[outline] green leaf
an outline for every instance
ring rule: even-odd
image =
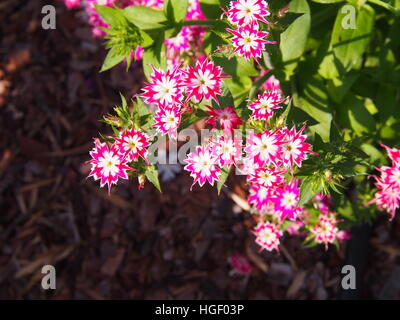
[[[233,97],[234,105],[236,106],[243,102],[244,99],[247,98],[252,85],[252,81],[251,78],[246,76],[247,77],[234,78],[228,79],[224,79],[224,81],[227,86]]]
[[[124,60],[125,56],[125,52],[120,50],[118,47],[112,47],[108,52],[101,68],[100,72],[104,72],[104,71],[108,70]]]
[[[223,68],[224,72],[225,73],[234,77],[252,76],[256,76],[260,73],[254,68],[254,63],[247,60],[241,57],[233,57],[230,59],[226,57],[212,57],[215,64]]]
[[[125,24],[126,21],[123,13],[121,10],[112,8],[111,7],[94,4],[95,8],[98,13],[99,13],[101,17],[106,23],[112,27],[113,27]]]
[[[178,132],[186,128],[200,120],[206,118],[210,116],[202,110],[199,109],[192,113],[189,113],[185,112],[182,116],[182,117],[179,128],[178,127]]]
[[[128,21],[132,22],[136,26],[143,30],[148,30],[163,29],[168,25],[167,20],[163,11],[142,6],[129,6],[123,10],[124,14]]]
[[[219,109],[234,105],[234,102],[233,97],[227,85],[224,80],[224,84],[222,86],[222,95],[218,95],[217,97],[219,102],[219,106],[213,99],[212,102],[212,107],[215,109]]]
[[[151,46],[154,42],[152,37],[151,37],[145,32],[141,30],[139,30],[142,40],[140,44],[141,46],[147,48],[145,47]]]
[[[221,5],[219,0],[200,0],[200,4],[201,10],[205,16],[209,19],[218,19],[221,15],[222,14]]]
[[[170,22],[177,23],[181,22],[185,17],[187,12],[188,6],[188,0],[165,0],[164,7],[164,11],[165,15],[168,19]]]
[[[329,4],[343,2],[346,0],[311,0],[314,2],[324,4]]]
[[[156,68],[165,70],[167,66],[166,55],[166,49],[164,41],[164,34],[162,31],[156,39],[155,38],[155,43],[150,47],[146,48],[143,55],[143,68],[145,74],[148,80],[153,71],[152,66]]]
[[[374,119],[365,107],[364,101],[360,98],[351,93],[348,93],[341,103],[337,105],[338,115],[342,125],[349,129],[352,129],[357,135],[362,136],[366,133],[370,133],[376,129],[376,124]]]
[[[361,67],[362,57],[371,39],[374,23],[374,11],[369,5],[365,5],[357,9],[356,24],[354,29],[348,28],[344,28],[342,24],[347,20],[349,14],[348,11],[342,11],[343,6],[338,12],[332,33],[331,42],[331,47],[333,50],[335,56],[346,71],[348,71],[353,68],[358,69]]]
[[[343,78],[337,78],[329,79],[327,85],[327,89],[330,96],[335,102],[340,103],[359,76],[359,72],[354,71],[352,72],[351,72]]]
[[[310,9],[306,0],[292,0],[289,5],[289,12],[296,13],[303,13],[303,15],[297,18],[280,36],[280,48],[282,55],[282,59],[285,64],[285,68],[288,76],[292,74],[297,64],[298,60],[302,55],[305,49],[307,40],[309,34],[311,22]]]
[[[305,87],[302,94],[299,99],[300,103],[298,107],[304,111],[319,123],[317,125],[309,126],[309,129],[314,132],[318,133],[325,142],[329,141],[331,121],[332,121],[332,112],[329,106],[329,102],[324,83],[320,78],[315,76],[311,78],[307,77],[304,81],[306,82]]]
[[[218,195],[220,194],[221,190],[227,179],[229,175],[231,167],[229,167],[229,168],[225,166],[226,167],[221,168],[220,176],[219,177],[219,182],[218,180],[217,185]]]
[[[302,206],[310,200],[315,195],[323,190],[323,185],[319,180],[323,181],[322,180],[316,177],[310,176],[303,179],[300,188],[300,193],[299,200],[297,206],[300,207]]]
[[[159,180],[159,176],[157,167],[154,165],[147,165],[145,169],[145,175],[148,180],[162,193],[161,188]]]

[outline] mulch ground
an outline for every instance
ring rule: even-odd
[[[333,299],[337,297],[341,269],[345,255],[345,245],[338,251],[331,247],[327,252],[322,246],[304,250],[298,238],[285,238],[280,254],[259,251],[250,230],[254,223],[249,214],[243,211],[224,193],[218,197],[214,188],[208,187],[189,189],[192,180],[187,173],[181,171],[172,182],[162,184],[164,193],[159,193],[150,185],[139,191],[137,181],[124,182],[113,188],[111,197],[91,179],[86,179],[88,172],[88,152],[92,147],[92,138],[109,129],[98,120],[119,102],[119,91],[128,97],[139,91],[144,79],[140,63],[135,64],[127,73],[123,65],[103,74],[98,72],[105,54],[100,40],[94,40],[79,11],[68,12],[60,2],[55,2],[57,10],[57,30],[41,29],[41,9],[48,1],[3,0],[0,4],[0,268],[0,298],[7,299],[283,299]],[[389,223],[382,217],[374,226],[363,294],[363,298],[393,297],[398,282],[400,259],[399,220]],[[228,258],[237,252],[245,254],[254,266],[251,276],[232,275]],[[57,272],[57,289],[51,293],[41,290],[41,267],[45,264],[55,265]],[[229,184],[234,192],[244,197],[242,183],[236,176]]]

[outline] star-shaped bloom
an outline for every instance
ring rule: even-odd
[[[95,139],[95,146],[91,152],[90,150],[90,155],[92,159],[88,161],[91,165],[91,172],[89,173],[89,177],[93,177],[96,181],[100,179],[100,184],[102,188],[106,183],[108,186],[108,191],[110,194],[111,184],[117,184],[119,178],[124,179],[128,179],[127,170],[134,170],[128,166],[126,157],[119,152],[118,146],[114,144],[110,147],[105,143],[101,143],[99,139]]]
[[[193,97],[196,102],[200,102],[203,98],[207,100],[213,99],[214,101],[218,103],[216,95],[222,95],[221,87],[223,79],[227,77],[222,75],[222,68],[218,66],[215,66],[213,62],[207,59],[202,60],[204,61],[197,61],[195,67],[189,65],[186,71],[184,71],[184,75],[183,80],[186,91],[188,101]]]
[[[219,175],[221,170],[218,166],[218,158],[211,148],[208,146],[197,146],[196,151],[189,153],[187,159],[183,160],[188,164],[183,169],[192,173],[190,174],[194,179],[192,187],[197,181],[201,187],[207,180],[212,186],[215,181],[219,181]]]

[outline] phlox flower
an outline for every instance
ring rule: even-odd
[[[264,250],[270,251],[274,250],[279,251],[280,238],[283,234],[279,227],[269,222],[262,223],[258,224],[253,232],[256,237],[256,243],[261,246],[261,250],[266,249]]]
[[[394,218],[396,211],[400,206],[400,187],[390,186],[376,192],[375,195],[374,199],[367,204],[375,203],[379,210],[383,211],[387,211],[390,215],[390,221]]]
[[[234,129],[237,129],[242,123],[241,117],[239,117],[234,109],[234,105],[219,109],[215,109],[207,105],[208,111],[205,112],[211,116],[206,122],[215,126],[218,124],[224,131],[225,135],[232,135]]]
[[[259,212],[262,213],[266,213],[273,212],[273,207],[271,202],[273,195],[273,188],[268,188],[262,185],[258,184],[252,184],[249,190],[248,203],[253,207]]]
[[[248,157],[253,157],[255,163],[262,167],[271,163],[277,165],[281,161],[282,145],[281,135],[277,131],[271,132],[267,130],[261,133],[257,133],[251,132],[247,141],[246,147],[244,149]]]
[[[105,5],[111,7],[113,6],[113,1],[108,1],[103,3],[103,2],[99,3],[98,0],[87,0],[88,4],[85,9],[86,12],[88,16],[89,23],[92,27],[92,34],[94,38],[101,38],[105,36],[106,32],[101,29],[100,27],[107,28],[109,28],[109,26],[101,17],[96,10],[94,6],[94,4]]]
[[[266,1],[262,0],[240,0],[236,1],[230,1],[230,9],[226,12],[228,16],[228,20],[232,23],[237,25],[241,27],[253,23],[257,23],[258,20],[268,24],[270,23],[264,18],[270,15],[270,12],[267,10],[268,6]]]
[[[165,72],[161,70],[159,70],[153,66],[153,72],[150,77],[151,81],[150,83],[146,83],[146,87],[142,89],[145,92],[139,95],[144,98],[146,103],[156,103],[164,105],[175,104],[181,103],[182,96],[181,79],[181,75],[178,69],[169,69]]]
[[[398,163],[400,166],[400,150],[394,148],[390,148],[387,146],[382,144],[381,146],[385,148],[387,152],[389,157],[394,163]]]
[[[245,255],[238,253],[235,254],[229,257],[228,261],[232,266],[234,269],[233,271],[238,274],[245,275],[251,274],[253,270],[253,268],[248,259]]]
[[[108,186],[108,191],[110,194],[111,184],[117,184],[119,178],[128,179],[127,170],[134,170],[128,166],[126,157],[119,152],[118,146],[114,144],[110,147],[105,143],[101,143],[99,139],[95,139],[95,146],[91,152],[90,150],[90,155],[92,159],[88,161],[91,165],[91,172],[89,173],[89,177],[93,177],[95,181],[100,179],[100,184],[102,188],[106,183]]]
[[[115,143],[118,148],[120,154],[126,157],[128,161],[137,161],[140,155],[147,163],[147,159],[146,157],[148,152],[147,148],[150,144],[150,139],[148,135],[141,131],[133,128],[125,131],[126,132],[120,133],[120,137],[115,137],[116,143]]]
[[[390,215],[390,220],[393,219],[397,210],[400,206],[400,150],[393,148],[389,148],[388,146],[382,145],[386,150],[390,159],[392,160],[392,167],[384,166],[380,168],[375,168],[380,172],[380,176],[374,176],[376,182],[375,184],[379,191],[375,193],[375,198],[366,205],[369,205],[375,203],[378,209],[382,211],[387,211]]]
[[[308,233],[298,231],[307,224],[307,222],[303,220],[295,220],[297,221],[292,221],[289,225],[286,230],[290,235],[297,236],[304,236]]]
[[[376,168],[381,172],[381,177],[380,181],[383,186],[382,187],[383,189],[392,186],[400,188],[400,164],[395,163],[392,167],[390,167],[384,166],[380,168]]]
[[[282,160],[284,164],[292,168],[294,164],[301,167],[302,160],[307,159],[308,153],[313,153],[311,154],[317,155],[317,153],[311,151],[311,145],[304,142],[308,137],[302,133],[306,126],[305,124],[301,129],[297,132],[295,127],[292,127],[289,131],[289,129],[285,127],[281,129],[282,138],[285,142],[282,146]]]
[[[254,172],[249,174],[247,178],[248,181],[254,183],[261,185],[268,188],[276,187],[280,185],[284,182],[284,177],[281,175],[287,171],[283,170],[278,170],[277,167],[273,166],[274,167],[257,168]]]
[[[212,186],[215,181],[219,181],[219,175],[221,170],[218,166],[218,158],[211,148],[208,146],[197,146],[195,152],[189,153],[187,159],[183,160],[188,164],[184,168],[184,170],[191,172],[190,174],[194,179],[191,189],[197,181],[201,187],[207,180]]]
[[[64,0],[64,2],[66,6],[68,9],[79,8],[81,5],[81,0]]]
[[[200,4],[199,0],[188,0],[189,4],[187,14],[185,18],[187,20],[205,20],[206,18],[201,10]]]
[[[191,47],[190,45],[191,37],[191,33],[189,27],[183,27],[179,33],[173,38],[166,39],[165,42],[168,57],[173,57],[178,55],[182,55],[185,52],[190,51]]]
[[[273,91],[282,96],[283,94],[280,84],[279,80],[273,75],[271,75],[264,83],[264,84],[259,88],[264,89],[267,91]],[[261,76],[262,76],[268,73],[270,71],[268,70],[264,70],[261,72]]]
[[[297,186],[297,182],[292,182],[287,185],[275,189],[275,194],[272,201],[274,202],[274,207],[276,214],[278,214],[281,221],[285,219],[286,217],[291,220],[295,220],[302,211],[302,209],[297,207],[299,199],[300,190]]]
[[[189,100],[193,97],[196,102],[200,102],[203,98],[207,100],[212,99],[218,103],[216,95],[222,95],[221,87],[224,76],[222,74],[223,71],[221,67],[215,66],[213,62],[207,59],[202,60],[204,61],[197,61],[195,67],[189,65],[187,69],[184,72],[183,82],[186,88],[187,100]]]
[[[259,165],[258,164],[254,162],[254,158],[246,156],[241,159],[240,163],[236,164],[238,169],[238,173],[237,174],[250,176],[248,175],[254,175],[257,169],[259,169]]]
[[[280,105],[283,101],[280,94],[275,91],[267,91],[258,97],[258,99],[248,105],[248,107],[252,112],[252,117],[259,120],[263,120],[267,121],[271,118],[273,114],[276,109],[283,108]]]
[[[169,105],[167,106],[160,106],[159,110],[156,113],[155,118],[154,116],[155,123],[154,125],[161,134],[166,135],[168,134],[172,139],[177,140],[177,130],[180,124],[182,111],[181,113],[180,108],[175,105]]]
[[[219,136],[216,140],[211,143],[211,146],[218,157],[219,161],[219,165],[222,167],[226,166],[229,167],[233,164],[235,164],[241,159],[242,153],[242,141],[238,139],[234,139],[233,137]]]
[[[317,193],[312,199],[312,202],[315,208],[326,214],[329,210],[329,208],[331,205],[331,198],[329,195],[325,195],[321,193]]]
[[[314,238],[317,243],[324,244],[326,249],[327,249],[329,243],[333,244],[338,236],[339,230],[337,227],[337,220],[333,214],[323,214],[319,216],[319,221],[316,226],[310,229],[312,234]]]
[[[162,9],[164,4],[164,0],[125,0],[126,3],[125,6],[134,6],[132,5],[139,6],[145,6],[150,8],[161,9]]]
[[[237,53],[240,56],[242,56],[249,60],[252,58],[256,59],[261,57],[262,52],[266,43],[277,43],[274,41],[265,40],[264,38],[270,34],[267,32],[262,32],[257,29],[254,25],[249,24],[242,27],[238,27],[236,31],[228,28],[226,30],[234,35],[230,40],[232,41],[235,48],[233,53]]]

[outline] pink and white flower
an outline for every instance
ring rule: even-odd
[[[321,194],[323,193],[317,193],[312,199],[313,204],[315,208],[326,214],[327,214],[331,205],[331,197],[327,195]]]
[[[153,66],[153,72],[151,76],[151,82],[146,84],[147,86],[142,89],[145,93],[138,95],[144,98],[146,103],[155,103],[165,105],[176,104],[180,104],[183,96],[182,91],[181,75],[178,69],[169,69],[165,72],[161,70],[159,70]]]
[[[387,211],[390,215],[390,219],[391,221],[394,217],[398,208],[400,207],[400,188],[392,186],[386,186],[388,187],[382,188],[377,192],[375,194],[375,198],[367,204],[375,203],[379,210],[383,211]],[[376,186],[380,187],[379,182]]]
[[[400,150],[395,148],[390,148],[387,146],[382,144],[381,146],[385,148],[387,152],[389,157],[394,163],[398,163],[400,166]]]
[[[273,114],[276,109],[283,108],[280,105],[283,101],[280,94],[275,91],[267,91],[261,95],[259,95],[257,100],[249,104],[248,107],[252,112],[252,117],[259,120],[263,120],[267,121],[271,118]]]
[[[234,272],[238,274],[244,275],[248,275],[252,273],[253,269],[253,268],[248,258],[242,254],[238,253],[237,253],[228,258],[229,263],[231,264],[234,269]]]
[[[264,89],[267,91],[273,91],[280,95],[281,96],[283,96],[283,93],[280,84],[279,80],[273,75],[271,75],[264,83],[264,84],[259,88]],[[263,70],[261,73],[262,76],[268,73],[270,71],[268,70]]]
[[[175,105],[170,105],[166,106],[161,106],[154,117],[155,123],[154,125],[161,134],[166,135],[168,134],[172,139],[177,140],[177,130],[180,124],[182,111],[181,113],[180,108]]]
[[[203,98],[207,100],[212,99],[218,103],[217,95],[222,95],[221,87],[224,76],[222,74],[223,71],[221,67],[215,66],[213,62],[207,59],[202,60],[204,61],[197,61],[195,67],[189,65],[187,69],[184,73],[185,74],[183,80],[186,90],[187,96],[187,100],[189,100],[193,97],[196,102],[200,102]]]
[[[268,188],[262,185],[258,184],[252,184],[249,191],[248,202],[248,203],[260,213],[273,213],[274,211],[273,204],[271,201],[273,197],[273,191],[275,191],[271,188]]]
[[[89,177],[93,177],[96,181],[100,179],[100,184],[102,188],[106,183],[108,186],[108,191],[110,194],[111,184],[117,184],[119,178],[124,179],[128,179],[127,170],[134,170],[127,165],[127,161],[126,157],[119,152],[118,146],[114,144],[109,148],[106,143],[101,143],[99,139],[95,139],[95,146],[91,152],[90,150],[90,155],[92,158],[89,162],[91,165],[91,172],[89,173]]]
[[[241,27],[249,24],[256,23],[258,20],[268,24],[270,23],[264,18],[270,15],[270,12],[267,10],[268,6],[266,1],[262,0],[240,0],[236,1],[230,1],[230,9],[226,12],[228,16],[228,20],[232,23],[237,25]]]
[[[116,143],[115,143],[118,148],[120,154],[126,157],[129,162],[138,160],[139,156],[143,158],[147,163],[147,159],[146,157],[148,152],[147,148],[150,144],[150,139],[148,135],[141,131],[133,128],[125,131],[126,132],[120,133],[120,137],[115,137]]]
[[[270,251],[274,250],[279,251],[280,238],[281,238],[283,234],[279,227],[269,222],[259,223],[256,227],[253,233],[257,236],[255,242],[261,246],[261,250],[266,249],[264,250]]]
[[[197,181],[201,187],[207,181],[212,185],[214,185],[214,181],[219,181],[219,175],[221,170],[218,166],[218,158],[211,148],[208,146],[197,146],[196,151],[189,153],[187,159],[183,160],[188,164],[184,168],[184,170],[191,172],[190,174],[194,179],[191,189]]]
[[[219,109],[215,109],[207,105],[208,111],[205,112],[211,116],[206,122],[215,126],[218,124],[224,131],[225,135],[232,135],[233,131],[239,127],[242,123],[241,117],[239,117],[234,109],[234,105]]]
[[[68,9],[79,8],[81,5],[81,0],[64,0],[64,2],[66,6]]]
[[[374,176],[377,181],[375,185],[379,190],[375,195],[374,199],[366,204],[369,205],[375,203],[379,210],[386,211],[390,214],[390,221],[394,218],[397,210],[400,206],[400,150],[382,145],[387,151],[389,157],[392,161],[391,167],[385,166],[376,169],[380,171],[380,177]]]
[[[199,0],[189,0],[189,5],[186,17],[185,19],[188,20],[205,20],[206,18],[202,12]]]
[[[219,161],[219,165],[222,167],[227,166],[225,167],[229,167],[233,164],[235,164],[241,159],[242,153],[242,141],[238,139],[234,139],[233,137],[219,136],[216,141],[212,141],[211,146],[218,157]]]
[[[304,236],[308,234],[305,232],[300,232],[301,228],[303,228],[307,223],[306,221],[302,220],[295,220],[297,221],[292,221],[287,228],[287,230],[286,230],[290,235],[297,236]]]
[[[333,244],[338,236],[339,230],[337,227],[337,220],[333,214],[322,214],[319,218],[319,223],[315,227],[311,228],[311,232],[314,238],[317,243],[324,244],[326,249],[327,249],[329,243]]]
[[[282,138],[285,142],[282,146],[282,160],[285,165],[291,167],[295,164],[300,167],[303,160],[307,159],[309,153],[316,155],[318,154],[312,151],[311,150],[311,145],[304,142],[307,138],[307,136],[302,134],[303,130],[305,129],[306,125],[305,125],[297,132],[295,127],[292,127],[290,130],[286,127],[281,129]]]
[[[277,131],[271,132],[267,130],[261,133],[257,133],[251,132],[248,139],[245,149],[248,157],[253,157],[255,163],[262,167],[271,163],[277,165],[281,161],[282,145],[281,135]]]
[[[279,217],[282,222],[286,217],[291,220],[295,220],[299,215],[302,211],[302,209],[297,207],[299,199],[299,195],[300,191],[298,187],[296,182],[292,182],[287,185],[283,187],[279,187],[275,189],[275,194],[273,200],[275,206],[275,210]]]
[[[274,188],[280,186],[284,181],[284,177],[281,175],[287,171],[283,170],[279,170],[274,166],[270,168],[269,167],[263,168],[258,168],[254,171],[255,172],[248,175],[247,180],[250,182],[261,185],[268,188]]]
[[[167,50],[167,54],[169,58],[172,58],[178,55],[182,55],[184,52],[188,52],[191,48],[190,44],[191,38],[191,33],[189,27],[183,27],[176,37],[167,39],[165,41],[166,48]]]
[[[234,35],[230,40],[232,41],[235,48],[233,53],[237,53],[240,56],[242,56],[249,60],[252,58],[256,59],[261,57],[262,52],[266,48],[264,48],[266,43],[277,43],[274,41],[265,40],[264,38],[270,34],[267,32],[263,32],[259,31],[254,25],[249,24],[242,27],[238,27],[236,31],[228,28],[226,30]]]

